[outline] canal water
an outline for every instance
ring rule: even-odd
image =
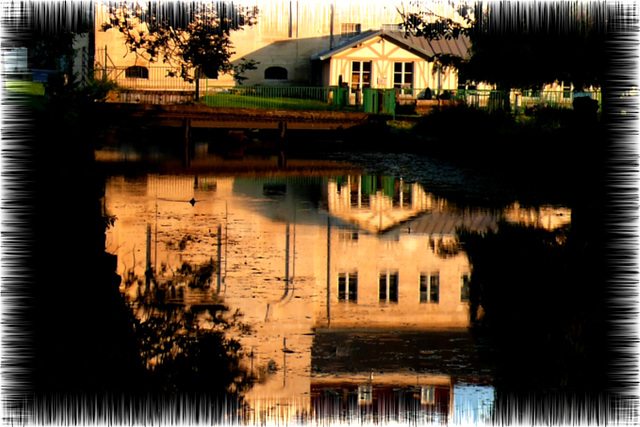
[[[148,370],[161,369],[169,359],[179,358],[184,337],[222,336],[237,365],[228,383],[244,397],[243,418],[250,423],[295,422],[323,418],[334,420],[481,423],[492,418],[500,372],[493,342],[475,328],[486,308],[474,303],[471,290],[474,268],[457,233],[460,229],[481,236],[512,224],[549,233],[571,227],[572,207],[554,202],[524,206],[517,200],[503,201],[511,189],[487,177],[423,157],[398,154],[335,154],[319,160],[290,160],[279,168],[277,156],[233,158],[211,155],[205,147],[197,147],[190,169],[180,169],[170,158],[154,157],[152,168],[135,150],[100,150],[95,155],[107,172],[103,205],[113,224],[106,230],[106,251],[117,256],[117,273],[122,278],[120,289],[140,325],[163,330],[156,344],[140,350]],[[209,359],[203,362],[223,371],[228,363]]]

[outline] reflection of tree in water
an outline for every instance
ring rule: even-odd
[[[437,238],[429,237],[428,243],[430,250],[440,258],[444,259],[458,255],[460,250],[459,243],[455,240],[450,240],[442,238],[443,237]]]
[[[227,331],[235,328],[241,334],[250,333],[250,327],[240,321],[242,314],[238,311],[231,314],[217,293],[210,289],[213,276],[219,266],[212,260],[201,265],[183,264],[173,272],[164,265],[156,275],[149,273],[146,278],[128,277],[126,286],[138,286],[137,296],[129,300],[128,304],[133,314],[133,326],[142,362],[146,370],[147,387],[151,393],[192,393],[210,398],[212,402],[224,402],[228,408],[238,408],[241,392],[251,387],[251,379],[241,365],[243,355],[240,342],[227,336]]]
[[[518,225],[501,223],[498,231],[477,232],[459,231],[459,238],[472,266],[470,290],[471,319],[480,331],[494,343],[497,351],[495,358],[497,374],[496,391],[501,392],[558,392],[601,393],[605,390],[607,377],[604,290],[602,263],[596,243],[589,236],[567,227],[551,231]]]

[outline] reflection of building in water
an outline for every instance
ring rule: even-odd
[[[433,208],[437,201],[433,196],[426,193],[418,183],[409,184],[396,180],[392,177],[360,176],[354,177],[350,176],[343,180],[337,181],[330,181],[328,185],[328,206],[331,214],[350,223],[356,224],[359,228],[372,232],[382,232],[423,212]]]
[[[469,323],[466,295],[462,288],[464,277],[469,277],[469,265],[465,253],[459,252],[446,256],[439,255],[430,245],[430,236],[425,234],[400,234],[382,238],[375,235],[337,228],[328,231],[329,258],[327,267],[330,274],[315,316],[315,327],[399,327],[408,328],[449,327],[467,327]]]
[[[519,223],[540,228],[544,228],[548,230],[552,230],[571,223],[571,210],[563,207],[543,206],[536,208],[523,208],[516,202],[505,210],[504,214],[507,221],[515,223]]]
[[[412,423],[433,422],[446,423],[450,415],[453,398],[453,385],[450,377],[442,375],[417,375],[409,373],[374,373],[347,376],[339,373],[328,378],[314,376],[311,380],[310,388],[311,406],[315,414],[319,413],[333,421],[355,422],[360,421],[395,421]]]
[[[379,233],[388,231],[412,219],[422,216],[418,221],[408,225],[406,230],[429,234],[454,235],[456,227],[464,226],[473,230],[478,229],[495,228],[498,219],[552,230],[571,222],[571,210],[563,207],[543,206],[536,208],[523,208],[517,202],[500,212],[478,211],[461,211],[449,206],[446,200],[426,192],[419,183],[408,183],[388,177],[362,175],[333,180],[328,183],[328,207],[331,215],[368,232]],[[435,218],[434,215],[443,214],[441,218]]]
[[[152,269],[158,277],[171,278],[184,264],[197,265],[214,262],[217,270],[204,290],[181,285],[184,309],[198,304],[197,299],[219,293],[227,306],[243,313],[242,322],[251,328],[237,333],[247,355],[246,366],[259,381],[247,394],[250,419],[272,422],[277,414],[290,419],[311,413],[315,404],[337,404],[332,393],[342,393],[343,402],[375,400],[387,395],[417,405],[417,396],[427,403],[421,411],[451,405],[456,383],[440,366],[429,366],[418,382],[405,381],[405,371],[399,367],[387,368],[384,375],[370,367],[362,367],[370,377],[370,386],[340,372],[313,374],[312,348],[317,335],[338,329],[431,331],[435,328],[467,328],[470,267],[466,255],[454,245],[455,228],[461,224],[477,230],[495,227],[500,215],[484,212],[460,212],[449,210],[445,201],[425,192],[421,185],[371,177],[351,177],[340,180],[314,179],[269,180],[208,177],[150,175],[139,179],[113,178],[108,182],[105,194],[106,211],[119,219],[107,232],[107,250],[118,255],[118,271],[124,279],[123,291],[132,297],[145,289],[145,270]],[[513,217],[523,218],[526,211],[518,207]],[[427,353],[417,353],[415,359],[428,357]],[[323,206],[327,199],[328,212],[316,207]],[[551,218],[555,211],[545,212]]]

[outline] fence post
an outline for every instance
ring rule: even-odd
[[[103,66],[103,80],[106,81],[107,77],[107,61],[108,57],[107,50],[107,45],[105,45],[104,63]]]
[[[199,101],[200,83],[200,74],[201,76],[200,68],[196,68],[194,71],[195,83],[195,101],[197,102]]]
[[[185,118],[183,122],[184,140],[184,146],[185,152],[184,163],[187,168],[190,167],[191,148],[190,144],[191,130],[191,119]]]

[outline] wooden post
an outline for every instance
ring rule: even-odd
[[[107,64],[108,56],[107,49],[107,45],[105,45],[104,65],[103,72],[103,80],[107,81],[106,80],[107,78]]]
[[[285,256],[285,295],[287,294],[289,286],[289,275],[290,253],[290,226],[287,222],[286,229],[286,233]]]
[[[150,225],[151,224],[147,223],[146,236],[146,254],[145,277],[145,285],[147,291],[150,287],[151,269],[151,230]]]
[[[327,297],[326,301],[327,307],[327,327],[330,328],[330,319],[331,321],[330,312],[330,303],[331,295],[330,286],[331,280],[330,282],[331,272],[330,264],[331,248],[331,225],[330,216],[328,216],[327,221]]]
[[[296,255],[296,210],[294,205],[293,220],[293,240],[292,255],[293,259],[292,268],[292,272],[290,281],[293,289],[293,286],[295,277]],[[295,204],[295,199],[294,202]]]
[[[184,137],[185,145],[185,149],[184,162],[186,167],[190,167],[190,148],[191,126],[191,119],[186,118],[183,122]]]
[[[221,288],[221,258],[222,240],[222,236],[221,225],[218,225],[217,231],[218,235],[217,249],[218,251],[218,264],[217,285],[217,292],[219,295]]]
[[[283,338],[283,387],[286,387],[286,376],[287,372],[286,359],[286,338]]]
[[[250,374],[250,378],[254,378],[254,367],[253,369],[254,361],[254,346],[252,346],[251,349],[250,357],[251,363]]]

